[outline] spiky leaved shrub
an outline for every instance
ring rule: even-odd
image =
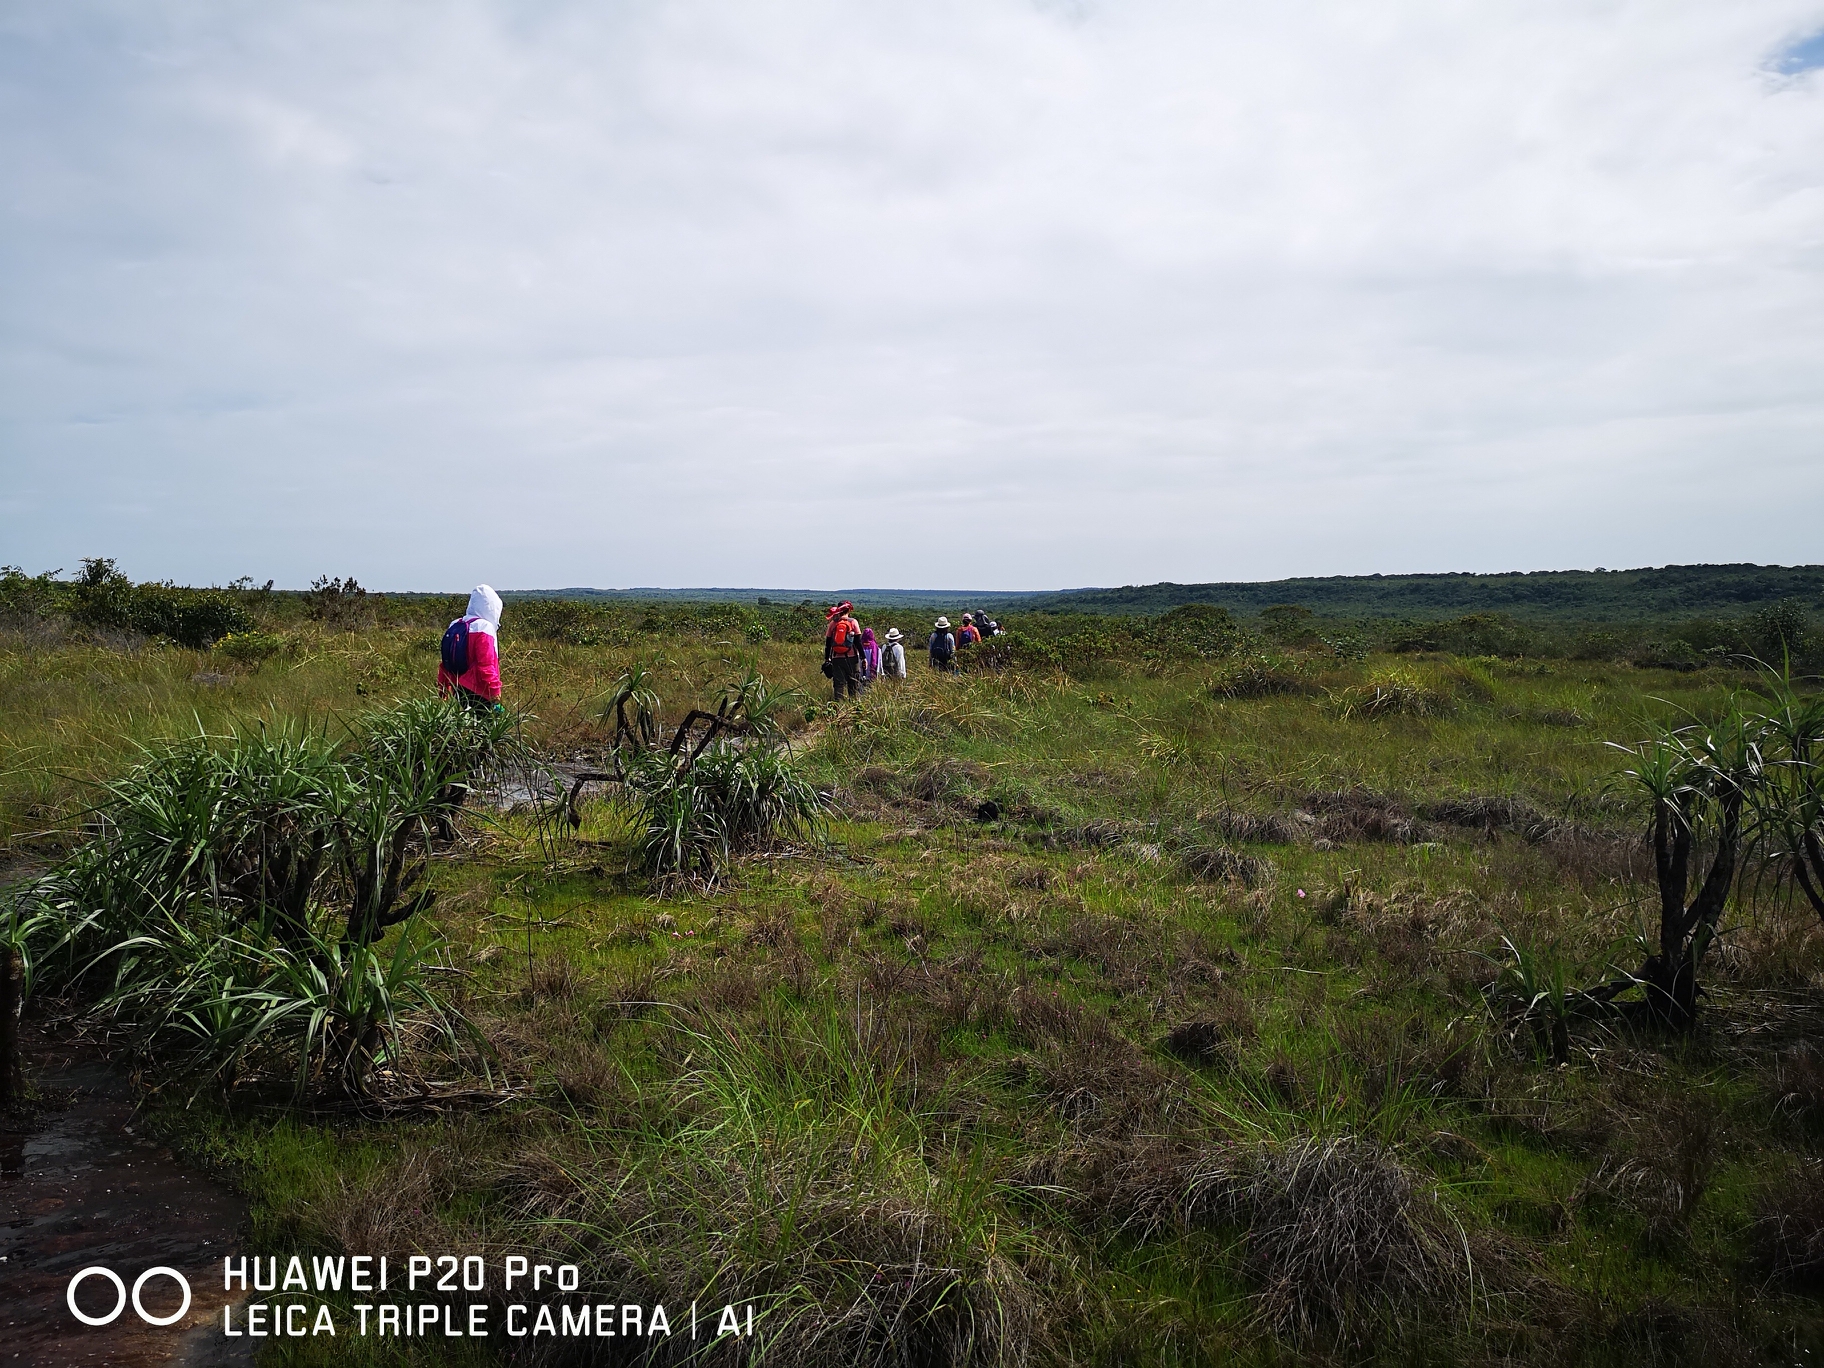
[[[660,877],[683,875],[713,881],[731,857],[760,847],[779,836],[810,833],[820,820],[823,800],[782,750],[769,745],[716,742],[688,765],[663,752],[649,752],[628,763],[626,784],[636,803],[640,826],[635,842],[635,860],[647,873]]]
[[[294,1070],[300,1086],[360,1094],[390,1047],[401,1003],[448,1025],[421,977],[436,938],[408,928],[385,955],[375,945],[388,927],[408,921],[432,902],[423,882],[426,858],[470,781],[504,741],[508,721],[441,700],[422,700],[361,719],[349,741],[336,742],[322,732],[265,730],[195,737],[156,748],[130,773],[104,787],[85,840],[58,867],[17,894],[9,910],[10,936],[24,942],[34,984],[66,993],[162,1069],[201,1081]]]
[[[681,769],[669,755],[655,751],[637,754],[626,762],[626,788],[638,824],[633,845],[633,862],[647,874],[661,878],[682,876],[713,880],[727,853],[727,844],[711,810],[692,780],[688,769]]]
[[[668,745],[662,745],[658,715],[662,705],[643,664],[622,674],[602,713],[614,719],[616,761],[636,826],[632,863],[654,878],[714,882],[731,857],[763,845],[779,835],[810,832],[820,820],[823,800],[791,761],[785,735],[785,717],[803,698],[797,690],[774,686],[750,663],[722,691],[713,708],[692,708],[677,726]]]
[[[1716,719],[1660,728],[1634,746],[1616,746],[1629,760],[1621,775],[1635,795],[1648,803],[1647,833],[1660,894],[1659,945],[1635,975],[1609,986],[1642,985],[1652,1014],[1673,1027],[1688,1028],[1696,1019],[1699,967],[1716,938],[1747,845],[1752,845],[1757,795],[1768,779],[1767,720],[1732,702]]]

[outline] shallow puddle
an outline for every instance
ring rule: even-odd
[[[246,1204],[227,1187],[180,1164],[169,1150],[136,1133],[131,1086],[89,1048],[28,1032],[24,1043],[27,1076],[52,1105],[25,1122],[0,1122],[0,1368],[251,1364],[251,1352],[221,1334],[221,1307],[240,1298],[222,1291],[222,1257],[241,1253]],[[178,1270],[190,1283],[193,1299],[187,1315],[168,1327],[145,1324],[130,1304],[108,1326],[85,1326],[71,1314],[65,1295],[72,1276],[97,1264],[118,1274],[129,1294],[141,1273],[158,1265]],[[146,1282],[140,1301],[151,1316],[176,1312],[182,1295],[175,1281],[160,1275]],[[119,1298],[111,1281],[92,1275],[81,1283],[76,1302],[90,1316],[105,1315]]]

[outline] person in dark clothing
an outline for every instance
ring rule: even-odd
[[[954,667],[956,640],[950,629],[948,617],[940,616],[936,621],[928,643],[928,647],[931,667],[941,672],[951,672]]]
[[[860,625],[852,615],[852,604],[845,601],[828,610],[825,644],[825,672],[832,680],[834,701],[841,701],[845,695],[851,698],[859,697],[863,643]]]

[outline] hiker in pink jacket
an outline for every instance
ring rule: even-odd
[[[470,597],[467,614],[451,623],[444,636],[438,679],[439,695],[448,696],[453,692],[466,703],[498,706],[502,691],[497,640],[497,633],[503,607],[501,598],[489,585],[476,586]]]

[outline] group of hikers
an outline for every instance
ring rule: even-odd
[[[475,587],[464,615],[450,623],[443,636],[437,682],[439,693],[484,710],[499,710],[502,690],[497,635],[504,605],[497,591],[484,583]],[[823,671],[833,681],[834,699],[853,698],[877,678],[907,678],[907,664],[902,632],[895,626],[878,639],[872,627],[863,627],[854,616],[852,603],[844,600],[827,610]],[[931,668],[940,672],[955,672],[959,653],[1002,631],[999,624],[980,612],[965,612],[956,631],[947,616],[937,616],[926,647]]]
[[[895,626],[878,639],[872,627],[863,627],[854,616],[852,602],[843,601],[827,609],[823,672],[833,682],[833,699],[856,698],[875,678],[906,678],[907,671],[902,632]],[[959,629],[953,631],[948,616],[937,617],[926,647],[931,668],[941,672],[954,672],[959,652],[978,643],[985,637],[1001,634],[1000,625],[982,613],[964,612]]]

